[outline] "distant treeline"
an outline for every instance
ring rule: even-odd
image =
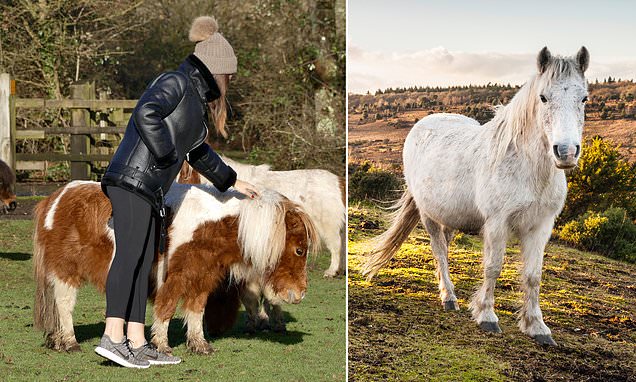
[[[349,94],[349,114],[362,113],[361,123],[394,117],[400,113],[411,110],[427,110],[433,112],[455,112],[467,115],[476,119],[482,123],[491,119],[494,115],[493,106],[500,104],[507,104],[521,86],[504,85],[489,83],[485,85],[477,85],[442,87],[418,86],[399,88],[390,88],[363,95]],[[599,119],[636,119],[636,84],[631,80],[621,81],[609,77],[601,82],[597,81],[589,84],[589,100],[586,106],[586,114],[588,118]]]

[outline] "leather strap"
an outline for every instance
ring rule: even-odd
[[[144,172],[139,169],[128,166],[124,164],[118,163],[110,163],[108,170],[117,173],[122,174],[129,177],[139,181],[145,184],[152,184],[157,182],[153,178]]]

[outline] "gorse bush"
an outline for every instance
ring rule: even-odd
[[[636,262],[636,226],[633,222],[636,215],[636,168],[626,161],[615,146],[599,137],[585,139],[583,149],[577,168],[568,174],[568,194],[564,209],[557,222],[558,237],[565,242],[578,248],[597,252],[612,258]]]
[[[399,177],[392,173],[375,167],[369,162],[365,162],[361,164],[350,164],[348,169],[349,175],[349,198],[357,200],[370,199],[390,200],[395,199],[398,195],[396,191],[402,190],[402,181]]]
[[[633,220],[636,216],[636,168],[627,162],[619,152],[617,147],[599,137],[585,139],[583,146],[583,150],[576,169],[568,174],[568,194],[564,209],[556,224],[560,225],[573,219],[588,211],[601,212],[613,207],[622,207]]]
[[[558,235],[560,239],[578,248],[586,250],[595,251],[612,258],[623,260],[631,262],[636,262],[636,226],[629,217],[626,210],[621,208],[611,208],[603,212],[589,212],[582,215],[578,218],[567,223],[561,228]]]

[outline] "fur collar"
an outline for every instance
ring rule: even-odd
[[[193,81],[202,95],[204,95],[206,102],[210,102],[221,97],[221,92],[212,74],[202,61],[192,53],[186,59],[179,69],[187,74]]]

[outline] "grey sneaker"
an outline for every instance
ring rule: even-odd
[[[135,353],[132,352],[130,345],[130,341],[126,339],[120,343],[113,342],[107,334],[102,336],[99,346],[95,347],[95,352],[101,356],[110,360],[122,366],[130,368],[140,368],[144,369],[149,367],[151,365],[147,360],[136,357]]]
[[[182,361],[180,358],[161,352],[159,352],[154,344],[146,343],[146,344],[138,348],[131,349],[136,358],[140,360],[146,360],[152,365],[161,365],[178,364]]]

